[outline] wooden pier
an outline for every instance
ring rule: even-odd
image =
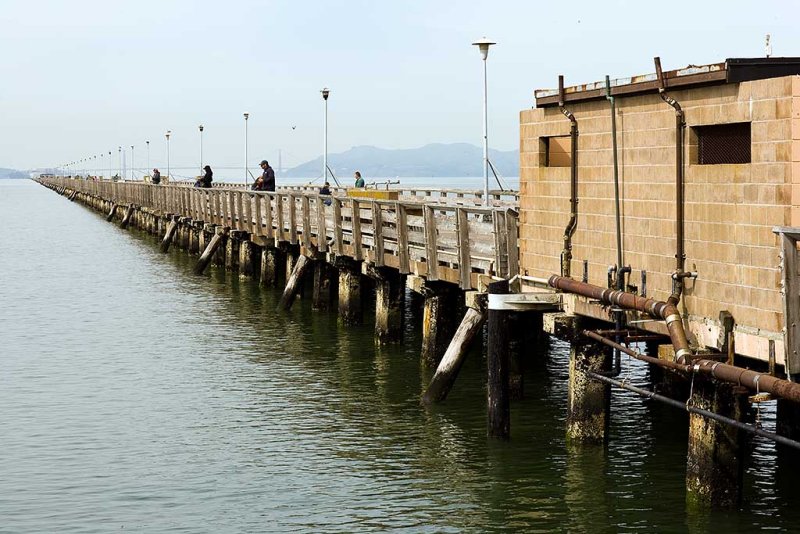
[[[51,177],[38,180],[43,185],[101,212],[107,219],[156,235],[164,252],[172,245],[200,256],[194,272],[202,274],[211,263],[245,277],[259,278],[265,287],[276,287],[281,279],[286,282],[279,308],[289,311],[309,276],[313,276],[312,308],[337,311],[342,324],[362,323],[366,286],[375,289],[375,338],[377,344],[402,342],[405,289],[423,296],[421,363],[437,371],[420,400],[426,404],[445,401],[472,342],[483,329],[487,336],[487,434],[497,439],[510,439],[511,401],[524,395],[523,370],[527,359],[544,356],[538,341],[545,332],[571,342],[567,432],[570,442],[604,443],[609,434],[611,385],[683,407],[691,414],[686,487],[713,505],[730,506],[741,494],[741,478],[731,475],[741,464],[743,430],[798,448],[800,385],[775,377],[774,350],[770,369],[762,374],[733,366],[727,352],[689,350],[683,324],[673,304],[555,276],[547,279],[528,276],[520,265],[518,238],[520,231],[515,193],[497,194],[485,208],[477,191],[391,190],[388,195],[337,190],[330,196],[320,196],[316,188],[294,187],[259,193],[239,187],[192,188],[187,186]],[[689,403],[645,391],[615,379],[615,349],[644,361],[679,387],[697,379],[705,384],[692,389]],[[764,431],[749,422],[742,388],[782,400],[780,435]],[[629,323],[623,332],[608,330],[613,318],[610,305],[626,307]],[[636,341],[650,344],[650,356],[631,348]],[[624,345],[614,345],[613,338],[622,334]],[[645,331],[636,326],[640,318],[647,320]],[[734,351],[732,335],[727,350]]]

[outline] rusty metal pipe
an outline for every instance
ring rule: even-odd
[[[625,353],[636,359],[665,368],[685,373],[699,373],[723,382],[733,383],[747,388],[755,392],[768,393],[778,397],[800,403],[800,384],[777,378],[771,375],[757,372],[706,359],[698,360],[691,364],[678,363],[645,355],[605,337],[596,332],[585,330],[582,335]]]
[[[719,380],[734,383],[762,393],[767,393],[796,402],[800,402],[800,383],[791,382],[773,376],[710,360],[700,360],[693,363],[693,370],[700,373],[707,374]]]
[[[571,156],[570,167],[570,218],[564,232],[563,240],[564,244],[561,257],[561,272],[562,276],[570,277],[571,272],[572,248],[572,237],[577,227],[578,217],[578,194],[577,190],[578,180],[578,163],[577,159],[578,129],[577,121],[572,113],[564,106],[564,84],[563,75],[559,75],[558,83],[559,87],[558,91],[559,97],[558,105],[560,110],[570,121]]]
[[[654,58],[659,86],[659,97],[674,109],[676,124],[675,130],[676,140],[676,263],[676,270],[673,276],[673,289],[668,301],[674,304],[678,303],[682,294],[685,268],[684,229],[684,170],[683,157],[684,145],[683,141],[686,124],[685,115],[679,103],[674,99],[668,96],[665,91],[665,82],[659,57]]]
[[[675,370],[687,373],[692,372],[692,365],[682,364],[645,355],[605,337],[596,332],[586,330],[582,332],[583,335],[613,348],[634,358],[648,363]]]
[[[658,301],[652,298],[647,298],[619,290],[608,289],[553,274],[547,282],[551,287],[597,300],[608,305],[614,305],[625,309],[639,311],[647,314],[654,318],[664,320],[671,340],[676,352],[676,361],[685,362],[692,354],[679,312],[675,304],[668,302]]]
[[[757,435],[796,449],[800,449],[800,442],[795,441],[780,435],[766,431],[757,426],[747,424],[737,420],[723,416],[714,412],[695,407],[685,402],[676,400],[630,384],[623,381],[613,379],[591,371],[586,371],[587,376],[593,379],[633,392],[650,399],[711,419]]]

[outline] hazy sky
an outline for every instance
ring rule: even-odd
[[[388,1],[345,0],[331,1],[225,1],[137,0],[133,2],[0,0],[0,167],[25,168],[55,165],[93,155],[112,153],[116,168],[117,147],[135,145],[136,167],[145,167],[145,140],[151,140],[151,166],[165,167],[165,131],[171,129],[171,163],[173,168],[199,164],[199,123],[204,124],[204,160],[216,167],[244,166],[244,111],[250,112],[249,130],[250,166],[265,158],[276,164],[278,149],[282,149],[284,167],[296,165],[321,154],[323,104],[319,91],[325,85],[332,89],[329,105],[329,152],[366,144],[390,148],[410,148],[433,142],[481,142],[482,67],[478,51],[469,43],[484,35],[498,42],[489,54],[490,146],[507,150],[518,147],[518,112],[533,105],[532,90],[556,86],[557,74],[563,73],[568,84],[653,72],[652,57],[660,54],[665,69],[721,61],[728,57],[764,56],[764,35],[771,32],[774,56],[800,56],[799,3],[787,1],[664,2],[616,1]]]

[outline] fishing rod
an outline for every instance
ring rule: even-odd
[[[334,180],[334,183],[335,181],[337,187],[341,187],[341,186],[333,172],[331,168],[326,164],[327,169],[330,173]]]
[[[504,189],[502,182],[501,184],[501,179],[496,170],[496,169],[492,163],[491,160],[487,159],[487,161],[492,172],[499,186],[501,191],[505,191],[505,187]]]

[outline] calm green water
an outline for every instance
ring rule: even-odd
[[[419,304],[409,298],[406,340],[402,346],[376,350],[370,320],[363,327],[339,328],[334,313],[315,313],[302,301],[287,316],[274,311],[280,294],[212,268],[203,278],[190,274],[194,259],[178,250],[159,255],[154,237],[119,229],[97,214],[31,182],[0,182],[0,217],[3,231],[0,270],[0,532],[219,532],[404,530],[408,531],[647,532],[797,530],[800,520],[790,458],[779,456],[770,442],[756,441],[747,469],[743,509],[724,513],[686,511],[684,485],[687,423],[683,414],[625,393],[614,393],[612,432],[608,447],[568,448],[565,444],[566,346],[552,340],[547,357],[531,358],[526,376],[527,399],[513,404],[512,442],[500,443],[485,438],[485,370],[480,350],[472,353],[448,401],[432,410],[419,407],[418,398],[429,376],[419,368]],[[635,382],[647,383],[646,370],[637,366],[630,375]],[[775,426],[771,410],[763,415],[767,428]]]

